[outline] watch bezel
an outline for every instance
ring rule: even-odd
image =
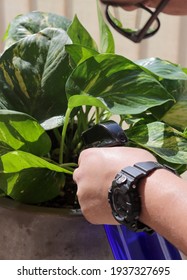
[[[114,217],[120,224],[125,224],[128,228],[132,228],[136,230],[137,224],[139,218],[140,210],[140,198],[132,179],[132,177],[128,176],[128,174],[125,175],[123,172],[119,172],[112,183],[112,189],[111,187],[108,193],[108,197],[112,209],[112,213]],[[124,196],[123,197],[124,202],[122,205],[120,201],[117,202],[116,198],[119,194]],[[124,178],[124,180],[119,180],[119,177]],[[132,201],[134,202],[136,203],[132,203]]]
[[[108,192],[108,200],[110,204],[114,218],[121,224],[125,225],[128,228],[136,232],[143,231],[149,233],[153,233],[152,229],[141,222],[139,220],[141,209],[141,198],[139,194],[138,188],[138,184],[140,179],[147,176],[152,172],[157,169],[163,168],[168,170],[176,174],[175,170],[167,166],[162,165],[158,162],[154,162],[148,161],[150,162],[141,162],[137,163],[133,166],[129,166],[123,169],[116,175]],[[114,196],[115,195],[117,191],[121,196],[122,202],[120,201],[119,205]],[[128,203],[128,211],[125,211],[125,207],[120,206],[123,203]]]

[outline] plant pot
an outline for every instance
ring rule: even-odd
[[[22,260],[43,259],[64,260],[69,259],[73,260],[100,259],[113,259],[113,256],[103,226],[98,226],[88,223],[81,214],[80,211],[75,211],[64,209],[58,209],[32,206],[28,205],[24,205],[7,198],[0,198],[0,226],[1,230],[0,239],[0,260]]]

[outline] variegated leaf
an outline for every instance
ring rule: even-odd
[[[62,29],[66,31],[71,23],[71,21],[65,17],[56,14],[50,13],[41,12],[37,11],[34,11],[23,15],[19,15],[12,20],[9,26],[5,36],[5,48],[7,48],[11,45],[20,40],[28,36],[35,34],[48,27],[58,28]]]
[[[147,59],[139,61],[138,64],[143,66],[149,70],[154,74],[157,75],[163,85],[174,98],[175,102],[170,104],[169,106],[163,106],[158,109],[153,111],[153,113],[165,122],[172,126],[173,126],[181,130],[185,129],[187,126],[187,76],[185,72],[179,65],[175,65],[172,63],[156,58],[150,58],[152,59]]]
[[[66,44],[71,42],[65,31],[54,28],[47,28],[36,34],[29,36],[19,41],[6,50],[0,58],[0,108],[4,108],[18,111],[26,113],[34,117],[39,121],[43,121],[52,117],[65,114],[67,106],[67,99],[65,93],[65,83],[71,71],[69,64],[69,58],[64,47]]]
[[[89,48],[93,50],[97,51],[98,49],[96,42],[93,39],[89,33],[81,23],[78,18],[79,17],[75,16],[72,23],[68,29],[68,34],[74,44],[80,45],[83,47]]]
[[[109,54],[101,54],[90,58],[85,61],[76,68],[68,80],[66,86],[66,91],[68,96],[81,94],[93,96],[102,99],[105,103],[105,104],[113,114],[139,114],[151,108],[168,102],[173,100],[171,96],[158,81],[158,80],[131,61],[121,56]]]
[[[149,150],[154,153],[161,158],[170,163],[182,165],[182,164],[187,165],[187,139],[182,136],[178,131],[172,128],[161,122],[154,122],[146,125],[136,125],[132,128],[126,131],[129,139],[134,142],[136,146],[140,146],[145,148]]]

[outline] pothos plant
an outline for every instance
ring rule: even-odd
[[[78,155],[83,148],[81,133],[94,124],[108,120],[117,115],[120,125],[127,124],[125,130],[129,140],[128,145],[147,149],[154,153],[160,162],[164,162],[176,168],[180,174],[186,170],[187,152],[187,70],[170,62],[157,58],[152,58],[134,62],[125,57],[115,54],[112,34],[102,17],[101,13],[98,9],[99,26],[101,37],[100,48],[75,15],[73,22],[62,16],[37,11],[17,16],[11,23],[6,33],[5,49],[0,58],[0,187],[2,194],[16,200],[26,203],[36,204],[54,199],[58,197],[66,198],[66,187],[71,180],[73,171],[77,164]],[[70,189],[69,192],[77,192]]]

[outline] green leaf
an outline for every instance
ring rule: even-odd
[[[81,94],[85,96],[87,95],[102,99],[110,111],[114,114],[139,114],[155,106],[157,106],[172,100],[172,98],[160,83],[153,76],[131,61],[119,55],[105,54],[101,54],[90,58],[85,61],[76,68],[70,76],[66,84],[66,91],[68,96]]]
[[[3,166],[3,170],[0,171],[2,173],[14,173],[22,171],[23,169],[36,168],[44,168],[57,172],[62,172],[71,174],[67,170],[55,164],[53,164],[41,158],[29,153],[22,151],[13,151],[1,156],[1,161]]]
[[[8,174],[2,174],[0,180],[0,186],[6,195],[16,200],[21,202],[30,204],[34,204],[50,200],[58,196],[59,195],[61,186],[63,186],[64,182],[64,177],[62,173],[57,173],[53,171],[47,169],[35,168],[29,168],[31,169],[24,170],[18,173]]]
[[[55,116],[62,115],[65,113],[67,106],[67,99],[65,93],[65,83],[70,72],[72,71],[69,65],[69,57],[65,50],[65,45],[71,43],[71,42],[65,31],[53,28],[46,28],[39,33],[25,38],[19,41],[6,50],[0,58],[0,108],[14,110],[26,113],[36,118],[39,122]]]
[[[163,117],[162,115],[162,120],[168,124],[180,130],[180,131],[184,130],[187,126],[187,88],[185,92],[183,92],[183,97],[181,94],[181,98],[177,100],[177,101],[174,106],[171,107],[170,110],[167,111]]]
[[[175,102],[163,106],[158,109],[153,110],[154,115],[161,119],[168,124],[177,128],[178,129],[183,130],[187,125],[187,76],[183,69],[178,65],[173,64],[167,61],[156,58],[150,58],[152,59],[147,59],[139,61],[139,64],[145,67],[161,79],[161,83],[174,98]]]
[[[161,158],[170,163],[177,164],[185,164],[186,166],[187,160],[187,139],[183,137],[178,131],[167,125],[161,122],[154,122],[146,125],[138,125],[131,128],[126,131],[128,138],[135,143],[136,146],[140,146],[149,150],[157,155]]]
[[[98,54],[98,52],[92,49],[75,44],[70,44],[72,45],[67,45],[65,48],[66,50],[69,54],[76,66],[84,61],[89,58]]]
[[[68,34],[74,44],[77,44],[82,46],[83,47],[89,48],[94,50],[96,51],[98,50],[97,45],[91,36],[85,28],[80,22],[77,16],[75,16],[71,25],[70,26],[68,30]]]
[[[28,36],[35,34],[44,29],[48,27],[60,28],[66,31],[71,23],[71,21],[65,17],[51,13],[47,13],[36,11],[23,15],[20,15],[14,18],[11,22],[7,30],[5,38],[6,40],[6,48],[18,41]]]
[[[183,70],[180,66],[172,63],[168,61],[159,59],[160,58],[150,58],[146,59],[143,59],[135,62],[139,65],[149,70],[160,78],[162,79],[177,80],[187,80],[187,76]]]
[[[0,110],[0,155],[4,154],[11,150],[20,150],[29,152],[34,154],[40,156],[47,154],[50,150],[51,146],[51,141],[47,134],[44,130],[36,120],[30,116],[19,112],[7,110]]]
[[[64,184],[64,173],[72,173],[67,170],[58,166],[48,162],[43,159],[28,153],[20,151],[13,151],[15,152],[10,152],[0,157],[0,187],[5,193],[7,195],[13,198],[13,199],[21,201],[25,203],[36,203],[49,200],[57,196]]]
[[[98,3],[98,1],[97,2],[98,17],[99,21],[100,41],[100,49],[101,53],[115,53],[115,48],[114,39],[112,34],[109,28],[104,19]]]
[[[98,98],[92,97],[93,96],[78,95],[74,95],[70,97],[68,101],[68,108],[72,109],[76,107],[83,106],[83,105],[99,107],[104,109],[108,109],[107,108],[104,103],[103,101]]]

